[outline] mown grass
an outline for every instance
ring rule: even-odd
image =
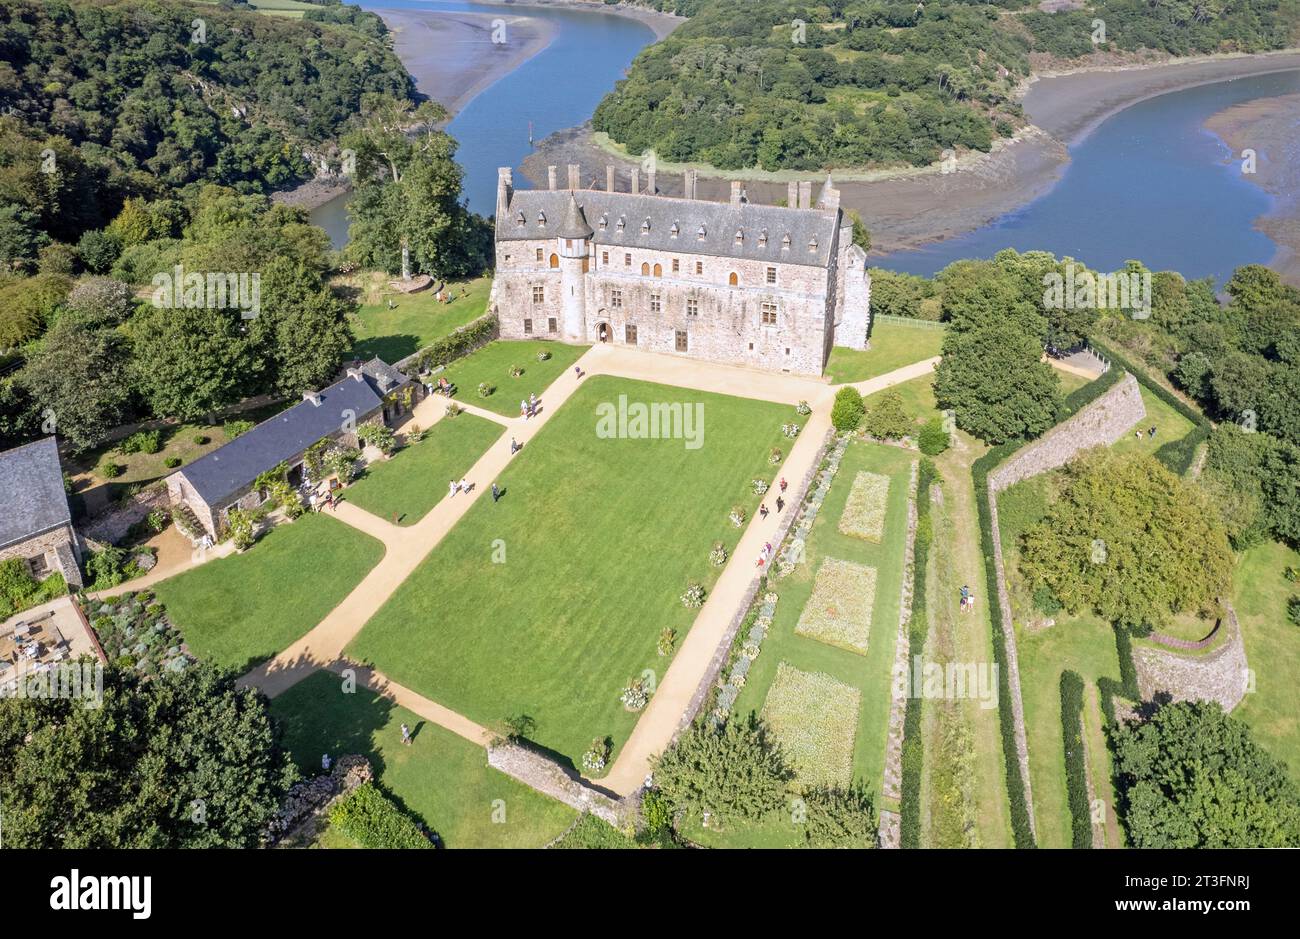
[[[448,288],[453,298],[450,303],[438,301],[432,287],[415,294],[403,294],[383,289],[379,302],[361,304],[354,322],[356,342],[352,351],[352,357],[367,359],[377,356],[390,364],[413,354],[484,314],[492,278],[484,276],[467,282],[453,284]],[[394,305],[390,310],[387,302],[391,299]]]
[[[519,417],[520,402],[532,393],[542,396],[546,388],[581,357],[588,347],[548,341],[521,341],[499,340],[449,365],[444,376],[457,387],[456,400],[482,407],[508,417]],[[479,396],[478,388],[484,382],[494,387],[492,393],[486,397]],[[523,375],[514,377],[509,373],[512,366],[523,368]],[[550,358],[538,362],[538,352],[550,352]],[[544,397],[540,407],[546,408]]]
[[[873,327],[870,338],[871,349],[863,351],[833,346],[825,371],[832,383],[855,383],[887,373],[901,367],[939,355],[945,333],[944,329],[927,323],[915,325],[904,323],[878,321]]]

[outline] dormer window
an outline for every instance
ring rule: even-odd
[[[809,240],[808,247],[810,253],[816,253],[818,246],[817,239],[814,237]]]
[[[616,230],[620,233],[624,231],[626,223],[625,218],[621,215],[616,225]]]
[[[651,225],[650,218],[646,217],[643,222],[641,226],[641,233],[645,234],[649,233],[651,229]]]
[[[599,230],[606,230],[608,223],[608,218],[607,214],[603,214],[599,221]]]
[[[515,220],[517,227],[524,227],[526,224],[526,218],[523,212],[521,211],[516,214]]]
[[[670,228],[670,238],[677,238],[679,234],[679,225],[675,221]]]
[[[697,239],[701,241],[705,240],[706,236],[706,229],[704,225],[700,225],[697,231]]]
[[[734,241],[736,246],[742,246],[744,239],[743,230],[737,229],[734,236]]]
[[[539,212],[538,217],[538,223],[539,227],[545,227],[546,223],[546,217],[544,212]]]
[[[768,240],[768,233],[766,229],[761,231],[758,242],[759,247],[766,247]]]
[[[791,243],[791,238],[788,233],[783,236],[782,243],[782,250],[789,250]]]

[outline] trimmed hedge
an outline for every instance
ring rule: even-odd
[[[999,695],[999,723],[1002,741],[1013,836],[1016,847],[1034,847],[1035,843],[1016,745],[1008,666],[1007,632],[1014,625],[1003,622],[998,590],[988,486],[988,473],[1030,441],[1019,439],[999,445],[974,462],[972,468],[986,580],[985,587],[994,638],[993,649],[998,671]],[[1065,420],[1101,396],[1122,378],[1122,369],[1112,367],[1092,382],[1077,389],[1065,398],[1059,420]]]
[[[416,362],[422,371],[446,365],[473,352],[499,337],[499,320],[495,314],[489,313],[437,340],[407,361]]]
[[[329,812],[330,824],[363,847],[375,849],[429,849],[434,846],[419,825],[407,815],[384,793],[372,783],[364,783],[338,802]]]
[[[1087,792],[1086,770],[1084,765],[1085,749],[1082,733],[1082,724],[1084,700],[1084,683],[1082,677],[1072,670],[1065,670],[1060,677],[1061,715],[1068,801],[1072,820],[1072,848],[1092,848],[1090,805]]]
[[[1162,445],[1155,453],[1156,458],[1171,471],[1181,476],[1186,474],[1194,462],[1197,449],[1208,437],[1213,428],[1212,423],[1198,410],[1188,404],[1161,384],[1153,380],[1143,366],[1136,364],[1114,348],[1102,341],[1091,339],[1090,343],[1094,350],[1107,357],[1112,363],[1132,373],[1139,383],[1146,389],[1194,424],[1194,429],[1179,440]]]
[[[900,804],[900,845],[904,848],[919,848],[921,839],[921,788],[923,767],[922,698],[912,689],[905,702],[901,759]],[[931,514],[930,487],[937,477],[935,466],[929,459],[921,459],[919,466],[916,505],[917,520],[914,550],[914,581],[911,618],[909,625],[909,643],[912,656],[924,648],[928,632],[927,597],[927,567],[929,550],[933,537]]]

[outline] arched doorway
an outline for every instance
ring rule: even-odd
[[[608,323],[603,321],[598,323],[596,331],[599,343],[607,343],[611,341],[612,332]]]
[[[662,277],[662,267],[660,263],[656,263],[653,268],[653,275],[656,277]]]
[[[650,268],[648,262],[643,262],[641,265],[641,272],[642,276],[648,276],[650,272]]]
[[[730,286],[738,286],[738,274],[735,272],[731,272],[729,275],[728,282]]]
[[[549,268],[555,269],[559,267],[559,259],[557,254],[552,253],[549,258]]]

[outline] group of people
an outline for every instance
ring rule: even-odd
[[[308,494],[308,507],[310,511],[318,512],[328,508],[332,510],[336,509],[338,500],[335,495],[333,489],[327,491],[323,494],[319,494],[314,490]]]
[[[763,568],[771,558],[774,550],[773,545],[769,542],[765,542],[756,562],[756,567]]]
[[[536,416],[538,407],[539,401],[535,393],[530,393],[529,397],[521,401],[521,416],[526,420]]]
[[[454,496],[459,492],[469,493],[473,489],[473,484],[468,483],[466,479],[462,477],[459,481],[454,479],[449,482],[449,498]]]
[[[1147,438],[1152,438],[1156,435],[1157,429],[1154,424],[1147,429],[1146,434]],[[1139,428],[1134,431],[1135,438],[1141,441],[1143,434],[1141,428]]]
[[[970,590],[969,586],[963,585],[960,591],[960,612],[965,613],[972,612],[974,608],[974,604],[975,596]]]

